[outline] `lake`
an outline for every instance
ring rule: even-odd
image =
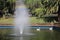
[[[12,30],[13,30],[13,27],[9,26],[8,28],[7,26],[0,26],[0,40],[60,40],[60,31],[59,30],[49,30],[48,28],[50,27],[46,27],[46,28],[45,27],[39,31],[35,30],[40,27],[33,27],[31,28],[31,31],[34,35],[31,36],[24,36],[24,37],[10,37],[10,36],[5,36],[11,34],[13,32]],[[41,27],[42,28],[42,27]],[[44,29],[45,28],[45,29]]]

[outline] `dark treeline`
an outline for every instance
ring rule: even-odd
[[[34,17],[40,18],[44,16],[45,15],[58,14],[59,14],[60,17],[60,12],[57,11],[60,11],[59,8],[60,8],[59,4],[60,6],[60,0],[24,0],[25,5],[26,5],[29,10],[29,12],[31,15],[32,16],[36,16]],[[0,17],[3,17],[4,14],[6,18],[7,15],[14,15],[15,5],[16,0],[0,0]],[[57,18],[52,19],[55,20],[57,20]],[[49,20],[51,19],[50,17]],[[43,19],[45,19],[44,17]]]
[[[15,14],[14,13],[15,5],[15,1],[13,0],[0,0],[0,18],[3,17],[4,14],[5,18],[7,16]]]

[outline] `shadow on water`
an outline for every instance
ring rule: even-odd
[[[20,37],[7,37],[6,35],[11,33],[11,29],[0,29],[0,40],[18,40],[16,39],[21,40],[60,40],[60,31],[56,30],[51,30],[53,31],[47,30],[42,30],[38,31],[35,29],[32,30],[32,32],[36,35],[32,36]]]
[[[60,40],[60,30],[54,30],[53,34],[54,40]]]

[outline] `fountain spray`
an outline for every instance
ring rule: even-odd
[[[30,30],[29,25],[29,17],[28,10],[25,5],[24,6],[23,0],[17,0],[16,3],[15,13],[15,17],[14,22],[15,26],[14,30],[16,35],[19,35],[22,34],[20,35],[24,34],[29,33],[29,28]]]

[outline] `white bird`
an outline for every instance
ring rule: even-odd
[[[39,29],[35,29],[38,31],[40,31],[40,28],[37,28]]]
[[[49,27],[49,30],[53,30],[52,26],[50,29]]]

